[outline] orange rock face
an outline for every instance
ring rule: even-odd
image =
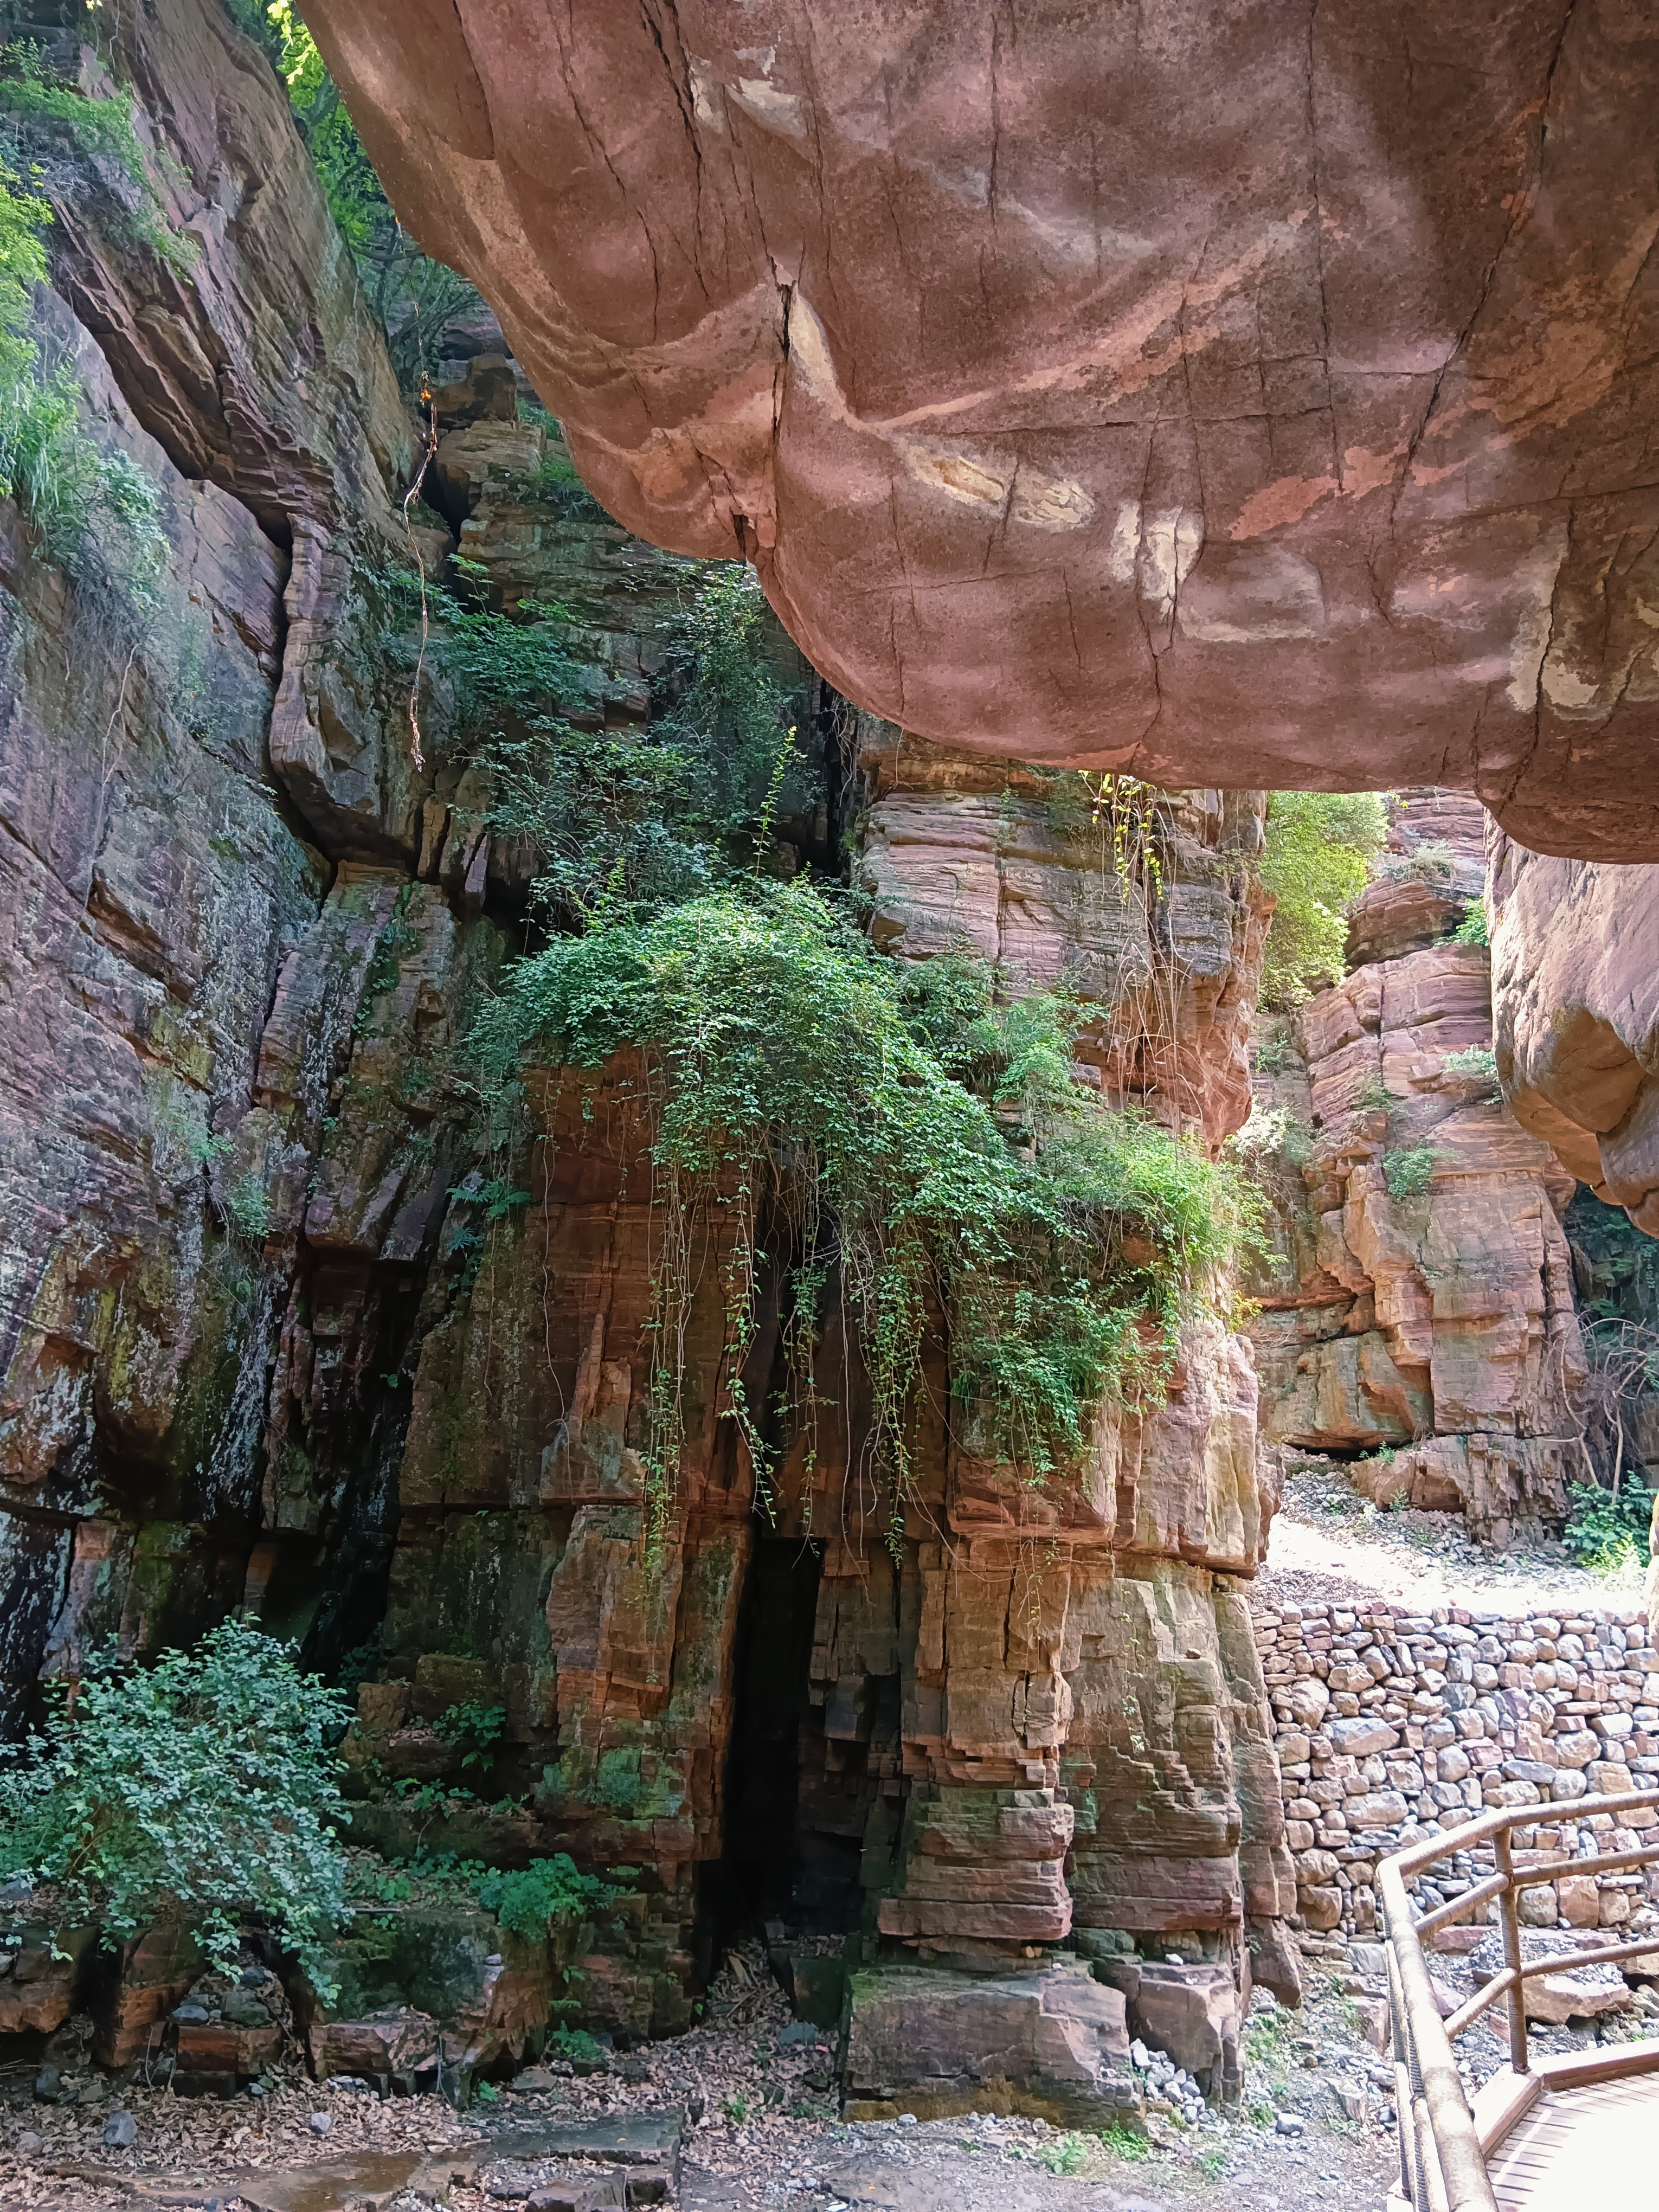
[[[1498,835],[1492,854],[1492,957],[1498,1066],[1511,1109],[1520,1123],[1553,1146],[1565,1164],[1605,1202],[1623,1206],[1638,1229],[1659,1237],[1659,880],[1651,868],[1598,866],[1545,859]]]
[[[1255,1380],[1247,1348],[1217,1326],[1191,1330],[1162,1409],[1105,1415],[1083,1466],[1039,1490],[988,1453],[935,1347],[899,1516],[864,1463],[866,1382],[832,1295],[817,1352],[819,1431],[782,1453],[765,1515],[736,1425],[719,1418],[729,1361],[714,1227],[687,1331],[689,1431],[667,1541],[653,1569],[641,1547],[651,1270],[659,1236],[633,1070],[619,1062],[586,1105],[576,1079],[551,1070],[531,1085],[540,1124],[524,1211],[493,1225],[463,1206],[483,1250],[464,1290],[441,1265],[432,1285],[404,1468],[386,1660],[416,1698],[500,1700],[535,1771],[538,1848],[571,1848],[584,1863],[646,1866],[638,1940],[583,1960],[573,1986],[593,2019],[640,2033],[683,2020],[695,1941],[693,1874],[752,1853],[757,1882],[794,1863],[787,1917],[927,1960],[1000,1960],[1079,1929],[1168,1933],[1237,1976],[1249,1926],[1269,1976],[1288,1988],[1273,1929],[1291,1898],[1261,1685],[1237,1585],[1262,1556],[1275,1498],[1255,1468]],[[1079,1079],[1218,1138],[1243,1113],[1246,1025],[1261,956],[1264,902],[1245,863],[1260,844],[1260,801],[1171,793],[1160,820],[1158,874],[1121,881],[1016,778],[866,732],[861,843],[878,934],[902,957],[964,943],[1040,983],[1085,974],[1099,1014],[1080,1046]],[[765,1301],[744,1380],[750,1403],[765,1406],[781,1377],[778,1307]],[[367,1686],[362,1711],[394,1757],[407,1697]],[[756,1764],[763,1728],[787,1778],[779,1795]]]
[[[1360,961],[1340,987],[1320,993],[1263,1046],[1258,1090],[1283,1121],[1273,1159],[1273,1257],[1255,1287],[1264,1309],[1253,1329],[1261,1374],[1263,1435],[1273,1441],[1346,1452],[1394,1448],[1395,1460],[1363,1478],[1383,1502],[1402,1492],[1429,1509],[1466,1508],[1474,1529],[1502,1543],[1520,1523],[1565,1511],[1566,1392],[1582,1371],[1569,1246],[1559,1220],[1575,1186],[1550,1147],[1516,1123],[1498,1095],[1486,951],[1444,937],[1480,889],[1480,810],[1474,801],[1413,793],[1400,821],[1409,824],[1352,919],[1349,951]]]
[[[684,552],[753,556],[788,628],[819,668],[859,703],[956,749],[1124,768],[1166,783],[1357,787],[1449,781],[1474,789],[1534,848],[1632,860],[1659,855],[1659,808],[1649,777],[1659,690],[1641,605],[1653,596],[1655,501],[1641,436],[1653,413],[1659,193],[1646,153],[1659,66],[1659,25],[1630,0],[1588,12],[1527,0],[1496,26],[1475,0],[1414,11],[1381,34],[1366,9],[1112,11],[939,9],[908,0],[852,11],[786,0],[629,11],[592,0],[548,16],[471,0],[318,0],[309,20],[394,203],[426,248],[477,282],[607,507],[643,537]]]

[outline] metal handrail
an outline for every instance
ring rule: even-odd
[[[1591,1859],[1561,1857],[1518,1869],[1513,1863],[1512,1832],[1547,1820],[1552,1807],[1535,1805],[1494,1811],[1383,1859],[1376,1874],[1387,1954],[1395,2069],[1401,2191],[1417,2212],[1498,2212],[1474,2118],[1452,2051],[1452,2041],[1501,1997],[1509,2002],[1510,2069],[1520,2077],[1529,2072],[1523,1983],[1533,1976],[1659,1953],[1659,1936],[1524,1960],[1516,1900],[1522,1890],[1550,1885],[1562,1872],[1604,1873],[1659,1862],[1659,1844]],[[1503,1971],[1447,2020],[1441,2019],[1422,1948],[1422,1938],[1494,1897],[1498,1901],[1505,1964]],[[1416,1918],[1406,1887],[1407,1878],[1490,1840],[1498,1870],[1449,1903]],[[1555,1810],[1575,1821],[1659,1804],[1659,1786],[1630,1792],[1568,1801]]]

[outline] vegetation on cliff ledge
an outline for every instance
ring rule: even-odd
[[[978,1451],[1040,1480],[1083,1453],[1102,1401],[1151,1393],[1169,1365],[1182,1325],[1214,1310],[1233,1248],[1255,1219],[1243,1178],[1146,1121],[1105,1111],[1072,1077],[1072,1044],[1083,1010],[1047,994],[999,1006],[989,970],[961,957],[908,969],[873,951],[842,902],[814,889],[752,879],[641,917],[618,911],[520,963],[475,1035],[483,1073],[498,1087],[516,1084],[527,1054],[541,1066],[585,1071],[592,1088],[619,1054],[636,1054],[638,1093],[649,1118],[663,1252],[654,1287],[652,1431],[646,1458],[652,1541],[665,1533],[686,1424],[684,1346],[690,1303],[708,1255],[718,1255],[726,1308],[730,1403],[763,1485],[781,1445],[816,1420],[811,1358],[827,1285],[836,1279],[857,1320],[873,1407],[866,1450],[902,1515],[927,1346],[937,1330],[947,1351],[951,1390]],[[756,1330],[757,1282],[770,1265],[787,1269],[786,1346],[793,1387],[769,1425],[747,1397],[741,1369]]]

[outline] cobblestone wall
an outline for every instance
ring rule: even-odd
[[[1595,1857],[1659,1840],[1659,1807],[1644,1809],[1629,1830],[1607,1814],[1576,1819],[1575,1800],[1659,1784],[1659,1661],[1643,1612],[1632,1605],[1569,1616],[1516,1615],[1449,1608],[1421,1614],[1373,1601],[1351,1609],[1328,1604],[1253,1606],[1256,1638],[1273,1713],[1289,1844],[1296,1862],[1298,1910],[1305,1929],[1337,1938],[1367,1935],[1377,1924],[1373,1881],[1379,1860],[1428,1832],[1453,1829],[1497,1807],[1537,1806],[1538,1821],[1516,1832],[1517,1858],[1568,1850],[1584,1861],[1584,1871],[1522,1896],[1522,1917],[1537,1927],[1659,1927],[1659,1869],[1595,1877]],[[1467,1856],[1422,1888],[1452,1899],[1479,1876]]]

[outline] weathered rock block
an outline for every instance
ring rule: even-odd
[[[1128,2055],[1125,2001],[1121,1991],[1104,1988],[1081,1964],[1059,1961],[1041,1969],[992,1978],[954,1974],[921,1967],[886,1966],[853,1974],[843,2084],[848,2117],[870,2118],[909,2110],[921,2118],[972,2110],[1027,2111],[1063,2125],[1132,2124],[1140,2104]]]

